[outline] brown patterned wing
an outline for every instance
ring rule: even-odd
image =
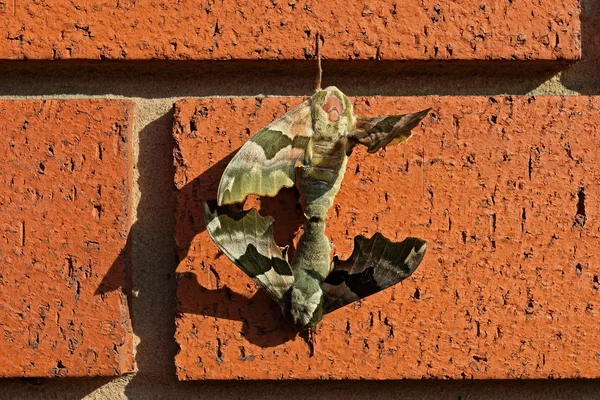
[[[364,298],[394,285],[410,276],[420,264],[426,252],[426,242],[417,238],[410,237],[401,242],[392,242],[379,233],[368,239],[361,235],[355,237],[355,246],[352,254],[348,259],[343,261],[334,255],[332,271],[321,285],[324,293],[324,313],[328,313],[357,300]]]
[[[369,153],[373,153],[383,147],[390,145],[397,145],[409,139],[412,135],[411,131],[429,112],[431,108],[416,113],[399,115],[375,117],[373,118],[361,116],[357,116],[357,121],[353,130],[349,133],[348,137],[352,148],[358,144],[366,146]]]

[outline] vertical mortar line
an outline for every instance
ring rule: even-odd
[[[170,139],[172,124],[170,114],[174,102],[179,98],[158,96],[153,98],[129,97],[135,104],[132,138],[133,145],[132,214],[132,224],[130,229],[132,281],[132,308],[135,354],[138,371],[134,383],[126,383],[132,386],[126,391],[133,390],[141,384],[139,378],[158,377],[169,380],[168,374],[175,374],[173,361],[176,351],[173,346],[158,344],[173,342],[173,334],[175,323],[175,305],[176,281],[172,279],[165,282],[156,278],[171,275],[178,264],[170,262],[176,256],[173,243],[174,208],[164,206],[165,202],[171,203],[174,186],[171,171],[167,173],[163,169],[172,166],[172,148]],[[155,329],[155,319],[162,320],[161,329]],[[157,308],[157,303],[169,303],[169,307]],[[148,253],[148,248],[153,248],[153,253]]]
[[[134,102],[133,124],[132,135],[132,155],[131,153],[133,167],[131,173],[131,215],[129,231],[129,235],[133,235],[132,229],[137,220],[137,213],[140,197],[138,164],[139,158],[139,140],[140,132],[143,127],[140,114],[141,102],[140,98],[131,98]],[[132,304],[129,305],[131,311],[133,339],[133,354],[137,371],[136,375],[140,372],[137,360],[137,348],[140,343],[140,335],[136,328],[135,317],[136,310],[134,304],[136,303],[138,286],[136,282],[135,249],[136,249],[135,238],[132,236],[131,241],[132,245],[130,249],[131,277],[131,300]],[[87,0],[86,2],[86,11],[87,9]]]

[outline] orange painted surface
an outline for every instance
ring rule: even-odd
[[[437,1],[432,0],[401,2],[374,0],[368,2],[291,0],[287,1],[266,0],[254,1],[235,0],[213,1],[186,0],[174,1],[127,0],[106,2],[76,0],[26,1],[0,2],[0,59],[112,59],[135,60],[165,59],[174,60],[283,59],[309,59],[313,57],[316,33],[321,33],[325,41],[322,52],[326,59],[443,60],[557,60],[575,60],[580,58],[580,6],[578,0],[468,1]]]
[[[131,161],[131,126],[133,115],[133,102],[105,100],[0,101],[0,285],[0,377],[49,377],[119,375],[134,370],[132,335],[125,292],[128,280],[125,270],[130,268],[130,256],[126,244],[130,223]]]
[[[177,102],[174,127],[176,172],[175,179],[178,189],[176,242],[181,260],[178,268],[177,371],[179,379],[316,379],[475,378],[479,379],[600,377],[600,357],[598,351],[600,300],[599,292],[600,158],[600,98],[582,97],[466,97],[354,98],[356,111],[368,115],[415,111],[431,106],[433,110],[406,144],[370,155],[361,149],[351,156],[343,184],[328,218],[327,233],[342,258],[349,256],[354,235],[380,233],[398,240],[410,235],[428,240],[428,254],[412,277],[398,285],[326,316],[317,328],[315,348],[311,357],[309,345],[284,321],[277,305],[221,253],[209,238],[203,222],[202,201],[215,197],[219,179],[230,155],[260,128],[299,102],[300,98],[190,99]],[[276,218],[276,239],[279,245],[293,244],[303,221],[292,189],[278,197],[256,202],[263,213]]]

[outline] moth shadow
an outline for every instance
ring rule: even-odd
[[[258,290],[255,295],[249,298],[233,291],[229,287],[225,286],[214,289],[208,289],[198,283],[198,278],[195,273],[187,272],[178,275],[178,316],[185,313],[238,321],[243,322],[240,332],[243,337],[251,343],[264,348],[277,346],[295,338],[298,334],[291,324],[286,321],[279,307],[264,290]]]

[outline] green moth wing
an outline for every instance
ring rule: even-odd
[[[286,253],[275,243],[273,233],[274,218],[268,217],[262,217],[255,208],[248,211],[230,211],[226,213],[213,202],[206,202],[204,208],[206,225],[208,233],[220,250],[261,287],[271,295],[281,305],[285,294],[295,281]]]
[[[355,246],[352,254],[348,259],[343,261],[334,255],[332,271],[321,285],[324,295],[324,313],[328,313],[348,304],[371,295],[389,287],[409,277],[418,267],[426,252],[426,242],[420,239],[411,237],[407,238],[401,242],[392,242],[379,233],[375,233],[369,240],[361,235],[355,237]]]
[[[366,146],[368,153],[373,153],[383,147],[390,145],[396,145],[402,143],[407,140],[412,136],[411,130],[428,114],[431,108],[414,113],[388,116],[372,117],[357,116],[356,124],[354,128],[348,135],[351,148],[358,144]]]
[[[245,143],[227,166],[220,181],[217,199],[219,206],[223,205],[243,202],[249,194],[253,194],[261,196],[275,196],[282,188],[295,186],[295,167],[304,164],[307,149],[313,132],[311,114],[309,102],[305,101],[265,127],[255,134],[250,140]]]

